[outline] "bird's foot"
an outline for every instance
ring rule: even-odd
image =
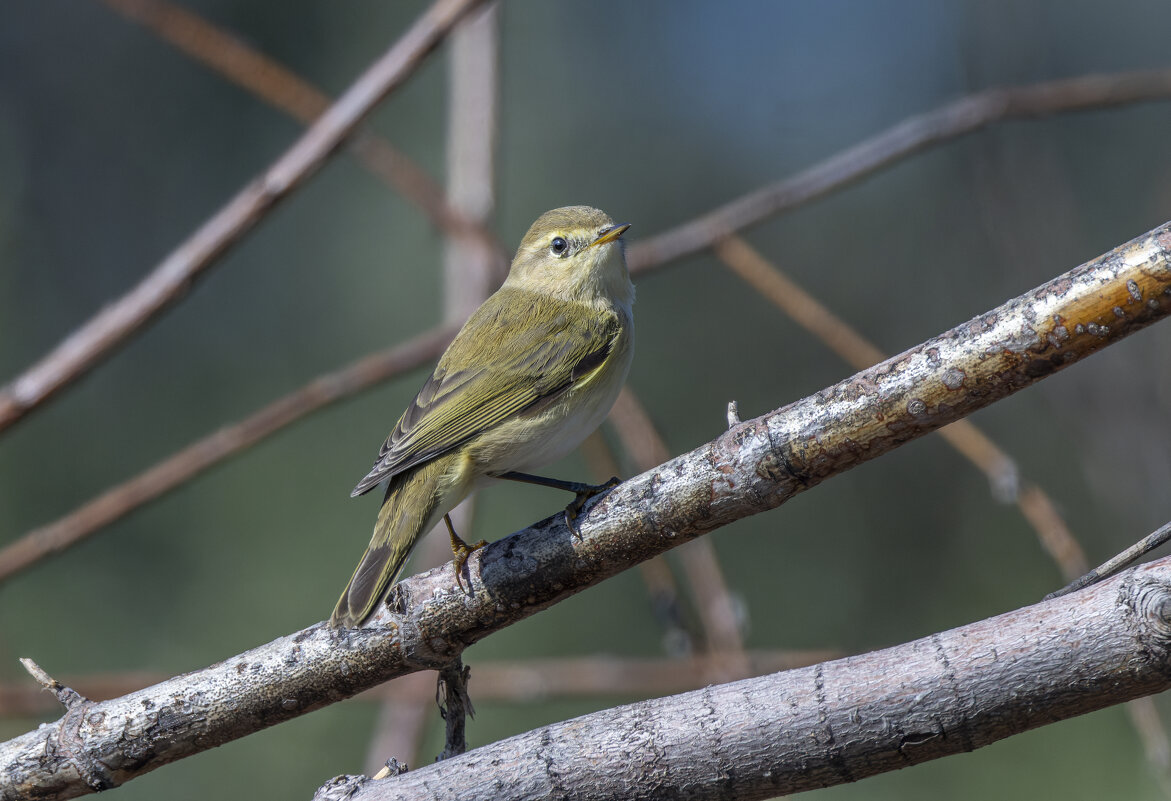
[[[462,582],[462,574],[467,561],[470,555],[488,544],[487,540],[481,540],[471,546],[461,539],[455,531],[449,515],[445,515],[444,519],[449,532],[454,565],[456,582],[461,591],[467,592],[470,588],[470,574],[469,578],[469,588],[465,588]]]
[[[583,539],[577,525],[577,519],[589,499],[607,491],[620,484],[622,480],[617,477],[613,477],[604,483],[596,485],[578,485],[573,488],[576,498],[565,509],[565,518],[567,526],[577,539]]]

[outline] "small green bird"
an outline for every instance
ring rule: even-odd
[[[590,206],[572,206],[549,211],[536,220],[521,242],[504,285],[476,310],[444,353],[434,371],[384,443],[372,470],[352,491],[355,497],[390,479],[369,546],[331,616],[331,626],[355,627],[367,620],[395,580],[419,537],[445,518],[451,536],[457,579],[468,554],[487,543],[468,546],[455,533],[446,515],[476,487],[499,477],[563,488],[578,494],[565,512],[570,526],[585,499],[614,483],[596,486],[546,479],[520,472],[536,468],[569,453],[603,422],[623,385],[632,359],[634,334],[632,311],[634,296],[620,237],[629,228]]]

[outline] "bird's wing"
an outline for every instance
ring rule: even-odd
[[[553,401],[570,388],[588,379],[606,362],[622,329],[617,314],[597,311],[536,294],[508,288],[495,294],[469,319],[383,445],[372,470],[353,490],[352,496],[363,494],[381,481],[457,447],[478,434],[537,405]]]

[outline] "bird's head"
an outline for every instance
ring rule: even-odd
[[[569,206],[548,211],[536,220],[522,240],[512,264],[507,283],[518,288],[554,295],[565,300],[586,302],[609,301],[628,308],[633,301],[634,292],[625,263],[622,236],[630,224],[617,224],[604,212],[588,206]]]

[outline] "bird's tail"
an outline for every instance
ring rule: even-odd
[[[334,627],[356,627],[370,617],[379,602],[396,579],[418,539],[439,521],[459,500],[446,497],[453,490],[446,476],[449,459],[440,458],[393,477],[390,482],[378,516],[370,543],[334,610],[329,623]]]

